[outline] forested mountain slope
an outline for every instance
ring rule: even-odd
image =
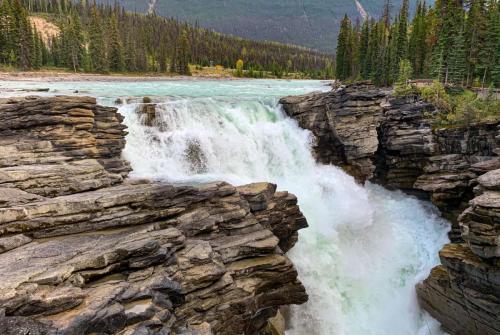
[[[355,0],[221,0],[118,0],[126,9],[147,12],[151,4],[158,15],[173,17],[193,23],[198,22],[201,26],[215,29],[220,32],[232,34],[243,37],[262,40],[270,40],[300,45],[328,52],[335,52],[336,39],[342,18],[346,14],[353,19],[357,18],[361,19],[361,13],[365,12],[369,15],[378,17],[382,11],[384,0],[359,0],[357,5]],[[391,1],[394,9],[400,8],[401,0]],[[112,4],[116,0],[98,0]]]
[[[0,66],[19,68],[24,70],[55,66],[59,68],[66,68],[76,72],[144,72],[190,74],[190,66],[202,67],[212,65],[220,65],[226,68],[234,68],[237,63],[241,65],[237,72],[238,76],[262,77],[270,75],[280,78],[285,74],[299,74],[301,78],[320,78],[331,77],[333,73],[333,59],[331,55],[302,47],[266,41],[256,41],[218,33],[212,30],[201,28],[170,18],[166,18],[156,15],[127,11],[118,4],[110,5],[102,4],[96,5],[91,1],[55,0],[0,0]],[[37,17],[47,19],[58,33],[52,34],[49,40],[43,30],[36,23]]]

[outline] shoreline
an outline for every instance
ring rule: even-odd
[[[0,81],[24,81],[45,83],[48,82],[69,82],[84,82],[88,81],[101,82],[130,82],[153,81],[171,81],[190,80],[194,81],[201,80],[234,80],[255,79],[253,78],[241,78],[225,76],[218,76],[214,75],[210,76],[196,75],[191,76],[173,75],[140,74],[136,75],[130,74],[104,74],[82,73],[74,73],[51,71],[10,72],[0,71]]]

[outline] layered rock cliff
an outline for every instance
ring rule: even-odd
[[[197,185],[171,185],[167,183],[126,179],[131,167],[120,156],[125,143],[125,127],[116,109],[98,106],[93,98],[69,97],[37,98],[0,99],[0,269],[0,334],[123,334],[258,334],[282,305],[305,303],[307,296],[294,267],[285,254],[297,241],[297,231],[308,225],[297,205],[297,198],[286,192],[276,192],[276,185],[264,183],[235,187],[223,182]]]
[[[375,171],[375,166],[372,159],[378,147],[377,130],[383,116],[382,100],[386,97],[386,93],[376,89],[366,89],[367,85],[354,85],[345,89],[332,91],[328,93],[317,93],[301,96],[292,96],[281,99],[280,103],[282,104],[286,113],[297,121],[302,128],[309,129],[316,136],[316,142],[313,148],[318,161],[325,164],[333,164],[341,167],[359,180],[371,179]]]
[[[424,197],[428,197],[454,225],[450,237],[454,240],[460,240],[460,230],[457,223],[458,215],[468,207],[468,201],[472,199],[476,178],[489,171],[500,168],[500,122],[470,125],[469,127],[445,129],[433,129],[432,119],[436,111],[434,106],[415,97],[400,99],[391,97],[390,92],[384,91],[367,84],[356,84],[325,93],[318,93],[302,96],[287,97],[281,100],[285,113],[298,121],[301,127],[311,130],[317,140],[315,147],[316,155],[321,162],[333,164],[341,167],[361,182],[369,180],[379,183],[391,189],[398,189]]]
[[[417,96],[405,99],[392,98],[390,94],[365,83],[345,87],[329,92],[281,99],[285,113],[297,120],[301,127],[311,130],[317,140],[315,148],[316,155],[321,162],[339,165],[361,182],[368,180],[379,183],[391,189],[398,189],[430,199],[452,223],[450,238],[453,243],[447,245],[440,251],[441,265],[433,269],[429,277],[416,288],[421,305],[437,319],[450,334],[500,334],[500,122],[485,123],[446,129],[434,129],[432,123],[433,114],[437,112],[434,106],[421,100]]]
[[[496,335],[500,334],[500,168],[489,172],[478,178],[479,185],[475,188],[476,196],[470,203],[470,207],[462,213],[459,220],[462,231],[462,236],[466,243],[446,245],[440,252],[441,265],[433,269],[429,277],[422,283],[417,286],[417,292],[421,305],[442,323],[443,327],[451,334],[475,334]]]

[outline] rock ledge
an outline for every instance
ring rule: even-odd
[[[115,109],[98,106],[93,98],[69,97],[0,99],[0,269],[0,335],[93,334],[258,334],[283,305],[304,303],[308,297],[294,267],[285,254],[297,241],[298,231],[308,225],[297,205],[297,198],[286,192],[276,192],[276,185],[264,183],[235,187],[222,182],[193,186],[175,186],[164,183],[126,179],[131,167],[121,157],[126,134],[122,116]]]

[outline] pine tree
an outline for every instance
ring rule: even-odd
[[[33,38],[33,45],[32,60],[32,65],[34,69],[39,69],[42,65],[42,46],[43,42],[40,37],[36,31],[36,29],[33,25],[33,33],[34,31]]]
[[[338,38],[336,57],[336,75],[338,79],[343,80],[348,79],[351,75],[351,62],[350,43],[351,23],[346,14],[341,23],[340,32]]]
[[[427,39],[429,31],[429,25],[426,19],[426,11],[425,2],[419,2],[418,4],[416,13],[411,25],[412,28],[410,33],[408,51],[408,58],[410,61],[414,70],[414,74],[418,77],[423,76],[426,70],[425,67],[425,63],[428,59],[428,48]]]
[[[2,42],[0,45],[0,61],[7,64],[11,65],[15,65],[17,61],[16,55],[14,53],[18,44],[19,36],[19,31],[17,27],[12,6],[10,0],[2,0],[0,7],[0,41]]]
[[[491,82],[495,87],[500,88],[500,6],[498,2],[494,0],[490,0],[488,7],[489,11],[489,25],[490,33],[488,36],[488,49],[492,51],[490,51],[491,77]]]
[[[373,20],[370,25],[370,35],[369,39],[368,52],[367,71],[370,79],[377,83],[380,81],[377,75],[377,70],[379,65],[378,60],[379,62],[379,56],[383,38],[382,36],[381,29],[383,28],[382,24],[378,23]]]
[[[496,66],[497,68],[500,61],[497,55],[498,49],[500,42],[500,15],[498,2],[494,0],[489,0],[487,7],[488,9],[485,14],[485,29],[483,45],[479,51],[479,61],[477,65],[478,74],[481,79],[482,86],[485,87],[488,82],[493,82],[493,73]]]
[[[111,71],[118,72],[123,71],[124,65],[124,56],[123,47],[121,43],[118,31],[118,26],[117,19],[114,13],[111,18],[109,35],[110,40],[109,51],[109,66]]]
[[[8,0],[4,0],[2,3],[0,0],[0,63],[5,63],[5,58],[6,60],[5,54],[7,53],[8,45],[7,47],[8,39],[8,29],[7,31],[8,26],[6,23],[9,18],[8,13],[6,9],[6,5],[8,4]]]
[[[446,70],[445,66],[444,51],[444,47],[442,41],[440,41],[433,48],[431,61],[430,70],[431,77],[436,79],[441,82],[445,76]]]
[[[91,11],[91,16],[89,26],[89,44],[88,51],[91,71],[101,73],[107,72],[108,67],[107,67],[104,38],[101,19],[98,13],[96,6],[94,5]]]
[[[399,38],[399,29],[400,25],[398,20],[390,27],[389,38],[387,47],[386,58],[384,62],[386,75],[384,81],[383,80],[384,85],[390,85],[396,81],[399,71],[400,60],[401,61],[398,48],[400,39]]]
[[[370,55],[368,51],[369,47],[369,39],[370,35],[369,28],[369,21],[365,20],[361,29],[361,34],[359,44],[358,60],[360,71],[360,75],[362,79],[368,79],[370,75]]]
[[[13,0],[12,5],[12,11],[14,19],[11,31],[13,43],[12,44],[14,49],[10,52],[15,54],[15,62],[21,69],[26,70],[32,68],[32,62],[33,42],[32,29],[28,19],[28,13],[22,5],[20,0]]]
[[[470,8],[467,16],[466,25],[466,48],[468,64],[467,73],[467,82],[471,83],[477,76],[481,76],[481,57],[480,52],[484,47],[487,31],[487,20],[485,12],[485,0],[470,0]]]
[[[408,30],[408,22],[409,0],[403,0],[403,4],[399,14],[398,20],[397,25],[398,23],[396,42],[395,49],[396,47],[396,57],[395,61],[398,65],[398,68],[401,60],[407,58],[408,44],[408,36],[407,38]]]
[[[74,72],[78,71],[81,69],[85,51],[83,46],[84,40],[81,28],[80,17],[75,13],[73,13],[67,26],[66,31],[66,51],[67,63]]]
[[[187,31],[183,30],[178,40],[177,54],[176,59],[176,63],[177,67],[175,72],[185,75],[190,75],[189,62],[189,43]]]
[[[360,39],[361,32],[360,31],[360,24],[359,20],[357,20],[349,35],[349,52],[351,60],[350,64],[351,68],[350,72],[351,74],[351,78],[355,79],[359,79],[360,69],[360,64],[358,61],[359,57]]]
[[[413,70],[411,64],[409,60],[404,59],[400,61],[398,75],[395,85],[395,91],[396,95],[401,96],[407,96],[413,94],[413,89],[410,83],[410,79],[412,78],[413,74]]]
[[[463,32],[459,32],[458,34],[453,37],[453,46],[454,50],[450,55],[448,61],[448,72],[449,82],[460,85],[464,84],[465,79],[467,71],[467,65],[464,34]]]

